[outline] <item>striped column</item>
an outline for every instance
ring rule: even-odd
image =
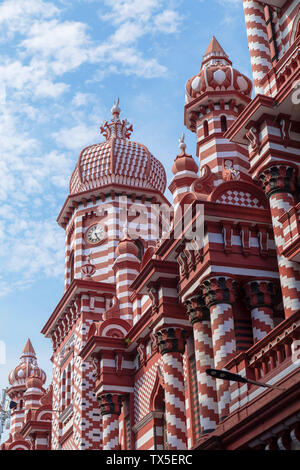
[[[116,259],[114,263],[113,268],[116,278],[116,294],[119,304],[120,318],[127,321],[133,321],[133,306],[130,298],[133,291],[130,288],[130,286],[138,274],[140,267],[140,261],[138,257],[138,248],[134,240],[131,239],[127,233],[126,234],[123,239],[119,241],[116,251]]]
[[[274,328],[273,315],[273,307],[276,296],[275,283],[267,280],[255,280],[246,284],[244,288],[247,302],[251,311],[252,326],[254,343],[260,340]]]
[[[296,204],[293,196],[296,186],[296,169],[291,166],[277,164],[279,165],[273,165],[267,168],[261,173],[259,177],[266,194],[269,198],[273,228],[278,261],[278,265],[285,315],[286,319],[300,309],[300,264],[288,260],[282,253],[284,246],[283,226],[278,219]]]
[[[186,306],[188,310],[190,320],[193,326],[197,380],[198,390],[198,397],[200,409],[200,416],[201,432],[204,434],[213,431],[216,427],[218,420],[218,407],[216,389],[216,381],[211,377],[206,374],[206,369],[210,368],[214,368],[214,356],[212,344],[212,338],[211,327],[208,308],[206,307],[202,296],[196,296],[186,302]]]
[[[113,394],[102,394],[98,399],[103,422],[103,450],[116,450],[120,449],[119,434],[119,417],[121,413],[121,408],[123,399],[123,395]]]
[[[227,277],[214,277],[204,281],[201,286],[205,300],[205,304],[210,310],[213,349],[214,353],[214,358],[215,368],[222,369],[225,365],[232,357],[236,351],[236,345],[234,329],[234,324],[232,304],[235,302],[237,285],[234,279]],[[219,417],[220,420],[224,419],[229,413],[230,397],[230,382],[217,379],[217,390]]]
[[[21,392],[16,392],[12,394],[9,393],[9,397],[10,397],[12,401],[14,401],[18,403],[17,407],[12,410],[11,415],[10,434],[14,437],[15,434],[19,432],[23,425],[24,417],[24,409],[21,405],[21,400],[23,399],[23,395],[24,391],[19,391]]]
[[[250,56],[254,85],[256,94],[264,94],[265,92],[264,88],[261,84],[261,80],[272,67],[271,55],[268,35],[263,3],[255,0],[243,0],[245,18],[247,33]]]
[[[168,450],[185,450],[187,447],[187,433],[186,424],[185,401],[183,362],[183,355],[185,347],[185,339],[186,335],[185,331],[179,328],[164,328],[157,332],[158,343],[160,352],[163,356],[164,372],[165,394],[165,408],[166,422]]]

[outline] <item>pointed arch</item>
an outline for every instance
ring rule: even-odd
[[[300,6],[299,6],[295,15],[294,21],[293,22],[293,26],[291,31],[290,42],[290,46],[292,46],[295,41],[300,37]]]
[[[157,409],[161,392],[162,390],[164,394],[164,385],[163,380],[159,372],[159,369],[157,368],[155,381],[153,385],[152,392],[151,392],[149,405],[151,411],[158,411]]]

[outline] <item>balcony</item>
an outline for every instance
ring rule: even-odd
[[[300,424],[300,396],[299,392],[300,374],[300,310],[292,316],[282,322],[266,336],[247,351],[240,354],[231,360],[225,367],[230,372],[237,373],[247,378],[274,385],[279,388],[275,389],[265,388],[250,384],[230,382],[230,392],[231,396],[230,413],[217,427],[212,433],[202,436],[195,447],[200,450],[209,449],[225,449],[229,450],[250,448],[257,449],[285,449],[300,448],[299,428]]]

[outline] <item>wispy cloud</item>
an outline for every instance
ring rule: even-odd
[[[166,65],[160,62],[153,48],[145,47],[144,41],[176,33],[180,27],[181,17],[169,0],[107,0],[103,2],[98,20],[109,33],[102,35],[95,35],[91,26],[81,20],[74,19],[68,12],[74,7],[74,2],[54,0],[3,0],[0,6],[0,43],[5,44],[0,60],[0,203],[0,238],[2,249],[0,255],[2,270],[7,273],[9,280],[0,278],[0,296],[12,291],[30,286],[36,276],[62,276],[64,265],[64,234],[55,221],[59,206],[67,192],[69,178],[74,167],[78,153],[83,147],[100,139],[97,123],[104,117],[99,98],[92,93],[83,91],[85,83],[112,75],[133,75],[145,79],[163,76],[167,70]],[[72,74],[81,70],[83,78],[80,91],[73,88]],[[95,1],[93,9],[99,9]],[[89,69],[93,70],[92,74],[86,73]],[[82,3],[93,3],[86,0]]]

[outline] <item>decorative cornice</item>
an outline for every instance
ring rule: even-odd
[[[108,393],[104,393],[97,397],[97,398],[99,402],[99,406],[102,416],[109,414],[121,415],[121,409],[124,396],[115,393],[113,394]]]
[[[218,276],[207,279],[202,282],[201,288],[204,296],[205,302],[207,307],[211,307],[211,306],[216,304],[223,303],[233,304],[236,299],[237,287],[237,282],[233,279],[229,277]]]
[[[156,332],[158,340],[159,350],[162,355],[167,353],[178,352],[183,354],[185,349],[185,343],[187,332],[183,329],[179,328],[175,328],[169,327],[171,328],[164,328]]]
[[[263,189],[268,197],[272,196],[272,194],[279,193],[288,193],[292,194],[296,191],[297,177],[297,171],[295,167],[288,164],[281,164],[273,164],[263,169],[259,176],[259,179]]]

